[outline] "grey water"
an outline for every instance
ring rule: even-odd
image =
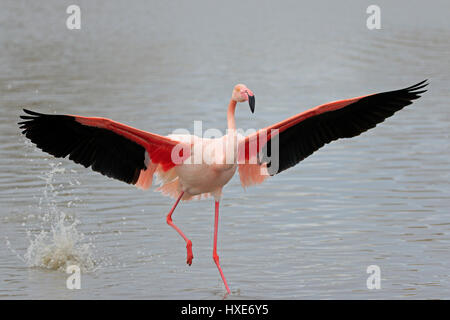
[[[429,90],[421,98],[380,125],[358,137],[332,142],[289,170],[243,191],[237,175],[225,188],[220,210],[218,247],[221,264],[232,292],[226,299],[450,299],[450,182],[450,88],[450,3],[446,1],[376,1],[381,10],[381,29],[368,30],[366,8],[375,1],[156,1],[75,1],[81,7],[81,30],[66,29],[68,1],[27,1],[1,0],[0,11],[0,299],[222,299],[226,293],[212,258],[214,203],[211,199],[181,203],[173,215],[175,223],[192,239],[194,256],[192,267],[185,265],[185,243],[164,219],[174,201],[152,190],[145,192],[86,169],[66,159],[56,159],[38,150],[22,136],[17,124],[22,108],[43,112],[105,117],[165,136],[180,128],[191,130],[200,119],[204,128],[226,129],[226,108],[234,84],[245,83],[256,95],[256,113],[251,115],[247,107],[237,109],[237,127],[245,129],[263,127],[325,102],[406,87],[429,78]],[[81,266],[81,290],[68,290],[65,269],[70,263]],[[380,267],[381,289],[367,289],[368,269],[371,264]]]

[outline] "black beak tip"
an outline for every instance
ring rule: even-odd
[[[248,99],[251,112],[254,113],[255,107],[255,97],[253,96],[249,96],[249,99]]]

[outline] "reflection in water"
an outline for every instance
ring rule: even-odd
[[[225,189],[222,205],[218,247],[222,266],[233,294],[226,299],[267,298],[446,298],[450,296],[448,269],[450,240],[449,133],[448,83],[450,26],[446,14],[449,2],[422,3],[399,1],[382,5],[382,30],[366,30],[364,4],[307,4],[290,1],[282,3],[229,1],[219,5],[207,1],[159,3],[110,1],[101,3],[81,1],[82,29],[76,32],[65,29],[65,4],[55,1],[23,5],[16,1],[5,0],[0,11],[0,109],[0,197],[0,233],[5,242],[0,251],[0,297],[57,298],[223,298],[224,290],[211,257],[213,237],[214,203],[207,200],[180,204],[174,217],[193,242],[195,261],[190,268],[184,264],[185,250],[182,240],[165,223],[165,215],[173,203],[156,192],[144,192],[94,173],[66,160],[56,160],[36,149],[22,137],[16,124],[22,107],[38,111],[108,117],[144,130],[166,135],[178,128],[193,129],[194,120],[203,120],[203,127],[224,130],[228,97],[234,83],[245,83],[254,90],[259,105],[254,115],[247,108],[237,109],[237,125],[243,129],[262,127],[324,102],[403,87],[429,77],[429,91],[417,102],[361,137],[331,143],[286,172],[267,180],[265,184],[243,191],[236,176]],[[74,261],[84,266],[81,291],[65,290],[66,273],[55,271]],[[381,290],[366,290],[366,267],[377,264],[381,270]],[[48,185],[46,174],[53,176]]]

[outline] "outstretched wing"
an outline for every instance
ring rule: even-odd
[[[306,111],[273,125],[260,130],[241,141],[239,147],[239,168],[241,183],[245,186],[264,181],[263,175],[259,176],[256,167],[267,166],[269,175],[275,175],[295,165],[326,144],[338,139],[355,137],[372,128],[409,104],[427,90],[420,90],[429,84],[425,80],[417,84],[404,89],[380,93],[344,100],[336,101],[321,105]],[[274,137],[278,137],[278,146],[279,154],[278,159],[271,157]],[[258,164],[248,164],[252,160]]]
[[[25,115],[19,117],[25,121],[19,122],[22,133],[42,150],[58,158],[69,156],[69,159],[104,175],[146,189],[151,185],[153,174],[158,167],[165,172],[176,165],[172,160],[172,151],[180,142],[155,134],[139,130],[106,118],[95,118],[72,115],[60,115],[44,114],[24,109]],[[182,146],[181,150],[189,150],[188,146]]]

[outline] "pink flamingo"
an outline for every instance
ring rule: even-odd
[[[26,121],[19,122],[24,135],[34,143],[37,147],[54,156],[63,158],[67,156],[73,161],[109,177],[117,179],[144,189],[150,188],[154,174],[160,179],[161,185],[157,190],[176,199],[175,203],[167,215],[167,223],[177,231],[186,242],[187,254],[187,264],[191,265],[193,258],[192,243],[180,229],[173,223],[172,215],[180,200],[187,200],[211,194],[215,200],[215,212],[213,258],[228,294],[230,290],[220,265],[217,250],[217,239],[219,212],[219,203],[223,189],[238,169],[241,182],[244,187],[263,182],[270,175],[277,174],[295,165],[325,144],[337,139],[354,137],[382,122],[397,111],[410,104],[427,90],[421,90],[427,85],[426,80],[415,85],[399,90],[374,94],[323,104],[246,136],[237,133],[234,114],[237,103],[248,101],[252,114],[255,107],[254,93],[244,85],[239,84],[234,87],[228,107],[227,117],[228,129],[227,134],[218,139],[207,139],[191,135],[176,135],[162,136],[133,128],[105,118],[43,114],[23,109],[28,114],[20,117]],[[275,141],[278,146],[278,157],[268,156],[275,148]]]

